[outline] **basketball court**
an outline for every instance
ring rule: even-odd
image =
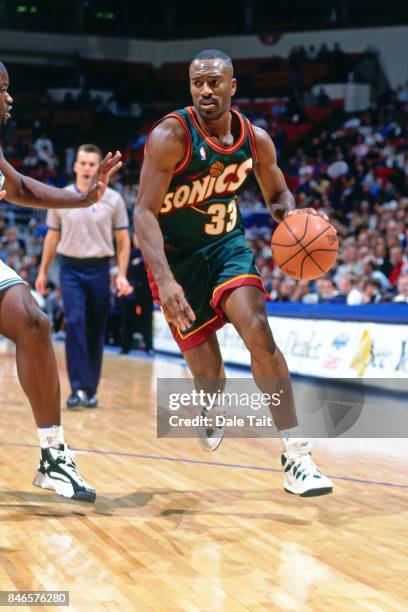
[[[0,435],[0,459],[3,467],[0,499],[1,521],[0,590],[69,590],[71,609],[159,611],[250,610],[405,610],[408,594],[405,569],[408,532],[408,485],[406,479],[406,451],[402,440],[320,440],[315,445],[316,462],[334,480],[334,495],[306,499],[284,493],[279,462],[280,446],[276,440],[226,439],[216,454],[204,454],[196,440],[156,438],[156,377],[187,377],[187,369],[178,361],[159,356],[152,360],[106,354],[100,394],[100,410],[62,411],[67,440],[78,450],[77,461],[84,477],[95,486],[98,494],[95,506],[70,501],[33,487],[31,482],[38,459],[38,443],[29,405],[18,383],[12,346],[3,342],[1,349],[2,392],[0,401],[3,414]],[[61,346],[57,347],[64,397],[69,393]]]

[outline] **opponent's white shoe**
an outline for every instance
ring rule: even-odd
[[[313,461],[310,452],[296,455],[290,452],[282,453],[281,461],[284,472],[284,489],[289,493],[296,494],[305,497],[319,496],[332,493],[333,489],[333,483],[329,478],[321,473]]]
[[[53,490],[59,495],[76,500],[90,503],[94,503],[96,498],[96,493],[94,489],[82,479],[74,460],[73,454],[67,444],[62,444],[57,448],[41,448],[41,458],[32,484],[41,488]]]

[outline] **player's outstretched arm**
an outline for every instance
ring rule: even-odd
[[[176,282],[170,268],[165,254],[163,237],[157,217],[171,181],[176,166],[184,158],[185,144],[185,137],[184,130],[178,120],[173,118],[169,118],[162,121],[151,133],[148,139],[140,178],[140,182],[134,217],[135,232],[141,250],[158,286],[160,301],[167,319],[179,327],[183,331],[189,328],[194,320],[195,316],[185,297],[182,287]]]
[[[275,147],[269,135],[263,129],[253,126],[258,154],[258,158],[255,164],[255,174],[266,204],[275,220],[280,223],[286,215],[295,214],[300,211],[295,209],[296,204],[293,196],[288,188],[283,174],[277,164],[277,159]],[[317,214],[327,219],[326,215],[313,209],[303,209],[312,214]]]
[[[102,161],[97,175],[88,192],[82,194],[61,189],[44,184],[34,179],[24,176],[15,170],[5,159],[0,149],[0,170],[4,177],[4,187],[7,192],[7,199],[14,204],[37,208],[69,208],[86,207],[98,201],[102,198],[110,179],[122,166],[121,155],[118,151],[114,156],[110,152]]]

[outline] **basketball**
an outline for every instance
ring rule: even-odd
[[[283,272],[292,278],[299,280],[314,280],[324,275],[334,266],[337,257],[339,242],[336,230],[329,222],[319,216],[303,211],[286,217],[278,226],[272,236],[271,248],[274,261]]]

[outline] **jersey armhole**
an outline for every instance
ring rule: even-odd
[[[255,163],[258,159],[258,155],[255,137],[254,133],[253,128],[250,121],[246,118],[249,140],[251,150]]]
[[[146,141],[144,147],[144,154],[146,154],[146,149],[149,137],[154,128],[161,123],[164,119],[171,118],[177,119],[181,124],[185,130],[186,138],[186,149],[184,157],[177,165],[173,173],[174,176],[182,172],[186,168],[190,161],[192,156],[192,141],[191,134],[186,121],[182,116],[177,113],[169,113],[158,121],[154,123],[149,132],[147,136]]]

